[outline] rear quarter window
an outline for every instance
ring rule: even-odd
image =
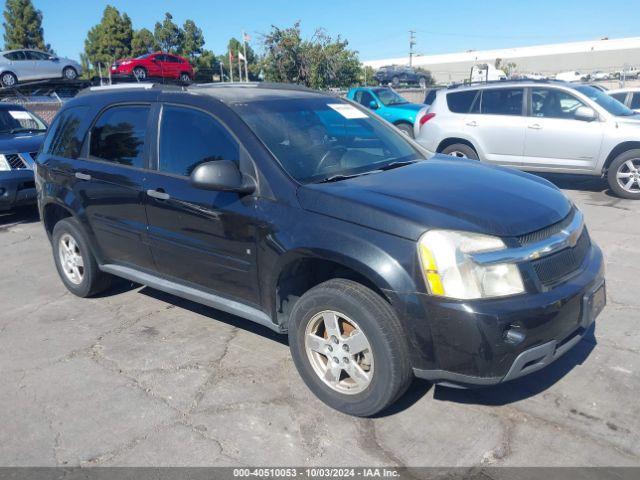
[[[477,90],[468,90],[466,91],[447,93],[447,104],[450,111],[454,113],[468,113],[478,92]]]
[[[88,106],[78,106],[66,109],[58,114],[50,128],[43,146],[43,151],[51,155],[74,159],[79,157],[85,133],[85,128],[83,125],[88,110]]]

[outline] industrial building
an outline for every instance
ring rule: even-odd
[[[588,73],[598,70],[613,73],[634,67],[640,67],[640,36],[631,38],[611,39],[604,38],[598,40],[478,51],[473,50],[457,53],[430,55],[414,55],[412,64],[416,67],[420,67],[430,70],[435,79],[439,83],[457,82],[469,78],[470,70],[474,65],[484,63],[494,64],[497,59],[501,59],[502,64],[515,63],[515,72],[524,73],[539,73],[550,76],[563,71],[572,70]],[[396,58],[366,61],[363,64],[376,68],[386,65],[409,65],[409,56]]]

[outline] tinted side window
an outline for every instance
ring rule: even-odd
[[[91,133],[90,156],[103,160],[141,168],[145,165],[143,156],[145,139],[150,108],[146,106],[136,106],[128,105],[124,106],[113,107],[103,112],[93,127]]]
[[[522,115],[523,95],[523,89],[519,88],[502,88],[498,89],[486,89],[482,91],[480,110],[482,114],[505,115]]]
[[[433,103],[436,97],[436,90],[432,90],[427,93],[427,94],[424,101],[425,104],[430,105]]]
[[[211,116],[203,112],[187,108],[172,106],[163,107],[160,134],[159,171],[188,177],[196,166],[205,162],[225,159],[239,162],[239,146],[223,127]]]
[[[25,55],[23,51],[14,51],[16,52],[11,52],[4,55],[7,59],[14,61],[21,61],[26,59]]]
[[[375,100],[372,94],[367,91],[361,90],[357,92],[356,97],[356,101],[362,105],[368,108],[370,108],[370,103]]]
[[[611,98],[612,97],[620,102],[624,104],[627,96],[627,92],[620,92],[622,93],[617,93],[611,94]]]
[[[632,109],[640,109],[640,93],[636,92],[637,93],[633,93],[633,94],[630,107]]]
[[[458,113],[468,113],[472,105],[474,99],[478,91],[476,90],[467,90],[469,91],[456,92],[447,94],[447,101],[448,107],[451,112]]]
[[[89,107],[80,106],[66,109],[57,116],[50,129],[43,146],[43,151],[51,155],[59,156],[72,159],[76,159],[80,154],[85,129],[81,129],[82,123]]]

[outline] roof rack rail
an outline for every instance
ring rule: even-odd
[[[178,90],[184,90],[184,87],[178,85],[146,82],[140,82],[136,83],[121,83],[106,85],[88,87],[78,93],[78,96],[94,92],[104,92],[122,90],[150,90],[155,89]]]
[[[319,91],[302,85],[289,83],[261,82],[212,82],[214,83],[194,84],[190,86],[191,89],[206,88],[251,88],[287,90],[291,90],[313,92],[319,93]]]
[[[563,80],[549,79],[539,79],[517,78],[518,79],[498,80],[481,81],[467,82],[462,82],[454,83],[447,85],[447,89],[452,89],[462,87],[470,86],[493,85],[506,85],[508,84],[525,82],[532,83],[539,83],[543,84],[548,83],[567,83]]]

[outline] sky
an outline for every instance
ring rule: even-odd
[[[239,38],[243,29],[252,37],[251,45],[259,51],[261,36],[269,31],[272,25],[287,27],[300,19],[304,37],[310,37],[318,26],[324,28],[332,37],[339,35],[349,41],[350,47],[358,51],[361,60],[374,60],[408,55],[409,30],[416,30],[416,52],[423,55],[495,48],[503,48],[595,39],[603,37],[618,38],[640,35],[640,0],[473,0],[468,0],[395,2],[387,0],[298,0],[294,1],[274,0],[229,1],[207,0],[33,0],[34,5],[42,11],[45,39],[59,55],[78,59],[83,49],[87,31],[99,21],[105,6],[111,4],[131,17],[135,29],[145,27],[153,31],[153,25],[169,11],[180,25],[187,19],[193,19],[203,31],[207,48],[218,54],[224,53],[228,39],[233,36]],[[4,11],[4,0],[0,0],[0,5]]]

